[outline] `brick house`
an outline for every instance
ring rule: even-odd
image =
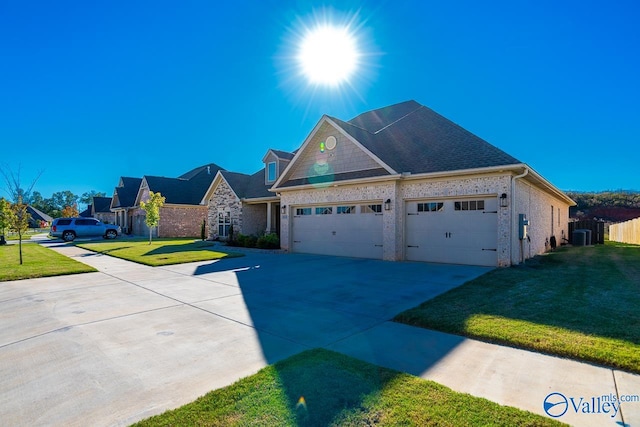
[[[94,196],[92,199],[92,203],[88,205],[84,211],[78,215],[82,217],[86,217],[95,218],[105,223],[113,224],[115,223],[116,215],[112,210],[111,212],[112,197],[98,197]]]
[[[282,248],[287,251],[367,258],[494,266],[507,266],[544,252],[563,241],[568,232],[569,207],[576,203],[529,166],[414,100],[363,113],[348,121],[324,115],[294,154],[271,150],[262,158],[266,168],[250,176],[223,171],[217,174],[203,201],[209,208],[209,237],[223,237],[230,224],[244,235],[271,229],[279,233]]]
[[[275,233],[280,234],[280,204],[279,197],[269,190],[279,175],[286,168],[295,154],[279,150],[269,149],[263,158],[264,168],[251,175],[220,170],[207,191],[202,202],[208,206],[209,238],[224,240],[228,238],[232,226],[235,232],[247,235],[259,235],[265,233]]]
[[[138,180],[134,178],[121,178],[119,186],[115,188],[111,209],[116,215],[116,223],[120,225],[126,233],[136,235],[149,235],[149,230],[145,222],[146,213],[140,208],[140,202],[148,200],[150,191],[162,194],[165,198],[165,203],[160,212],[160,221],[158,227],[152,233],[157,237],[199,237],[201,233],[201,227],[204,221],[206,228],[208,211],[207,206],[201,203],[217,172],[222,169],[217,165],[212,163],[196,168],[176,178],[161,177],[147,175]]]

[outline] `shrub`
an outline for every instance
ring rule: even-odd
[[[278,249],[280,246],[279,238],[277,234],[273,233],[269,233],[271,234],[266,234],[261,236],[257,239],[256,246],[262,249]]]
[[[235,245],[235,246],[253,248],[251,247],[256,247],[257,237],[252,235],[248,235],[238,234],[236,238]]]

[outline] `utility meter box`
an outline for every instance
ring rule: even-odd
[[[529,221],[526,217],[526,214],[519,214],[519,222],[518,220],[519,228],[519,240],[523,240],[527,238],[527,229],[529,225]]]

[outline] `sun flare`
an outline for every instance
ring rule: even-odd
[[[299,48],[297,59],[303,73],[311,83],[324,85],[335,86],[347,82],[357,68],[359,55],[355,37],[349,33],[349,29],[325,25],[309,31],[302,39]]]

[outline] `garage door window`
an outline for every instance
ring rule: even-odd
[[[382,205],[380,204],[374,204],[372,205],[362,205],[361,208],[361,213],[366,214],[374,213],[374,214],[378,213],[382,213]]]
[[[417,206],[417,211],[420,212],[440,212],[444,210],[444,203],[442,202],[430,202],[428,203],[418,203]]]
[[[471,211],[480,210],[484,210],[484,200],[472,200],[470,201],[456,201],[454,204],[454,209],[457,211],[461,211],[473,210]]]
[[[337,214],[355,214],[356,212],[356,207],[354,206],[338,206],[337,209]]]
[[[328,215],[332,214],[333,210],[333,208],[331,207],[316,207],[315,210],[315,214],[318,215]]]
[[[298,216],[311,215],[312,213],[312,209],[310,208],[296,208],[296,215]]]

